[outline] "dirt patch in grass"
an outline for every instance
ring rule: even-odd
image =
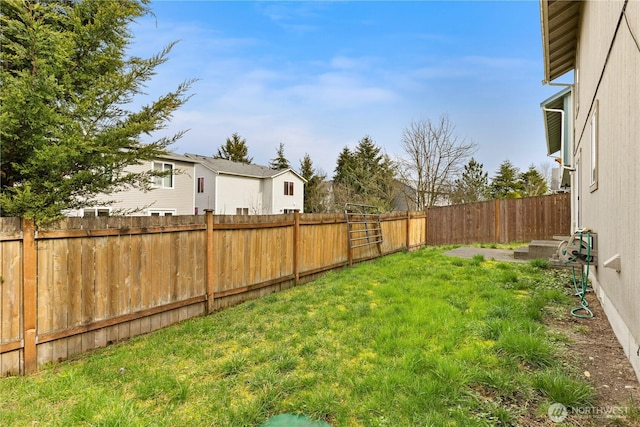
[[[586,299],[595,317],[584,319],[574,317],[569,313],[565,316],[556,317],[549,321],[551,329],[559,331],[568,337],[570,342],[566,344],[568,357],[567,362],[575,365],[596,390],[597,394],[593,409],[583,409],[576,411],[570,411],[565,422],[569,425],[586,426],[640,426],[640,385],[633,369],[614,333],[602,308],[595,294],[589,291]],[[579,300],[576,296],[576,306],[579,306]],[[549,425],[558,425],[551,422]]]

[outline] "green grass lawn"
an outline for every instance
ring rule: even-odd
[[[576,301],[569,294],[568,279],[557,271],[544,268],[545,263],[517,264],[498,262],[477,257],[468,260],[443,256],[444,248],[427,248],[409,253],[401,253],[328,274],[316,282],[256,300],[85,355],[72,361],[51,365],[31,376],[0,379],[0,425],[10,425],[183,426],[255,426],[280,413],[296,413],[337,426],[478,426],[518,424],[521,417],[546,419],[546,408],[558,401],[568,406],[587,406],[595,393],[563,360],[564,336],[550,333],[542,322],[545,316],[566,315]]]

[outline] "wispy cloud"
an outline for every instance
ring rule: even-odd
[[[318,13],[326,7],[319,2],[285,2],[259,2],[256,7],[259,12],[280,27],[291,32],[314,32],[320,30],[321,26],[316,22],[321,15]]]
[[[521,68],[529,68],[537,65],[536,62],[526,58],[516,57],[495,57],[472,55],[463,57],[462,61],[472,66],[483,67],[494,69],[500,69],[505,70]]]

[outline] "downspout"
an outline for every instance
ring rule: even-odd
[[[220,175],[218,171],[214,172],[214,204],[213,209],[214,213],[221,213],[226,214],[226,212],[221,212],[218,206],[218,187],[219,177]]]
[[[561,115],[561,134],[560,141],[561,145],[560,149],[561,155],[561,160],[560,165],[563,170],[568,170],[572,172],[576,170],[570,166],[565,165],[565,158],[564,160],[565,152],[565,111],[561,109],[553,109],[545,107],[542,107],[543,111],[547,112],[560,113]]]

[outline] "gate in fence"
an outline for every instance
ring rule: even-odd
[[[379,255],[383,255],[381,245],[383,241],[381,222],[381,215],[379,209],[374,206],[347,203],[345,206],[345,213],[347,224],[347,231],[349,255],[349,264],[353,265],[353,249],[371,245],[377,245]]]

